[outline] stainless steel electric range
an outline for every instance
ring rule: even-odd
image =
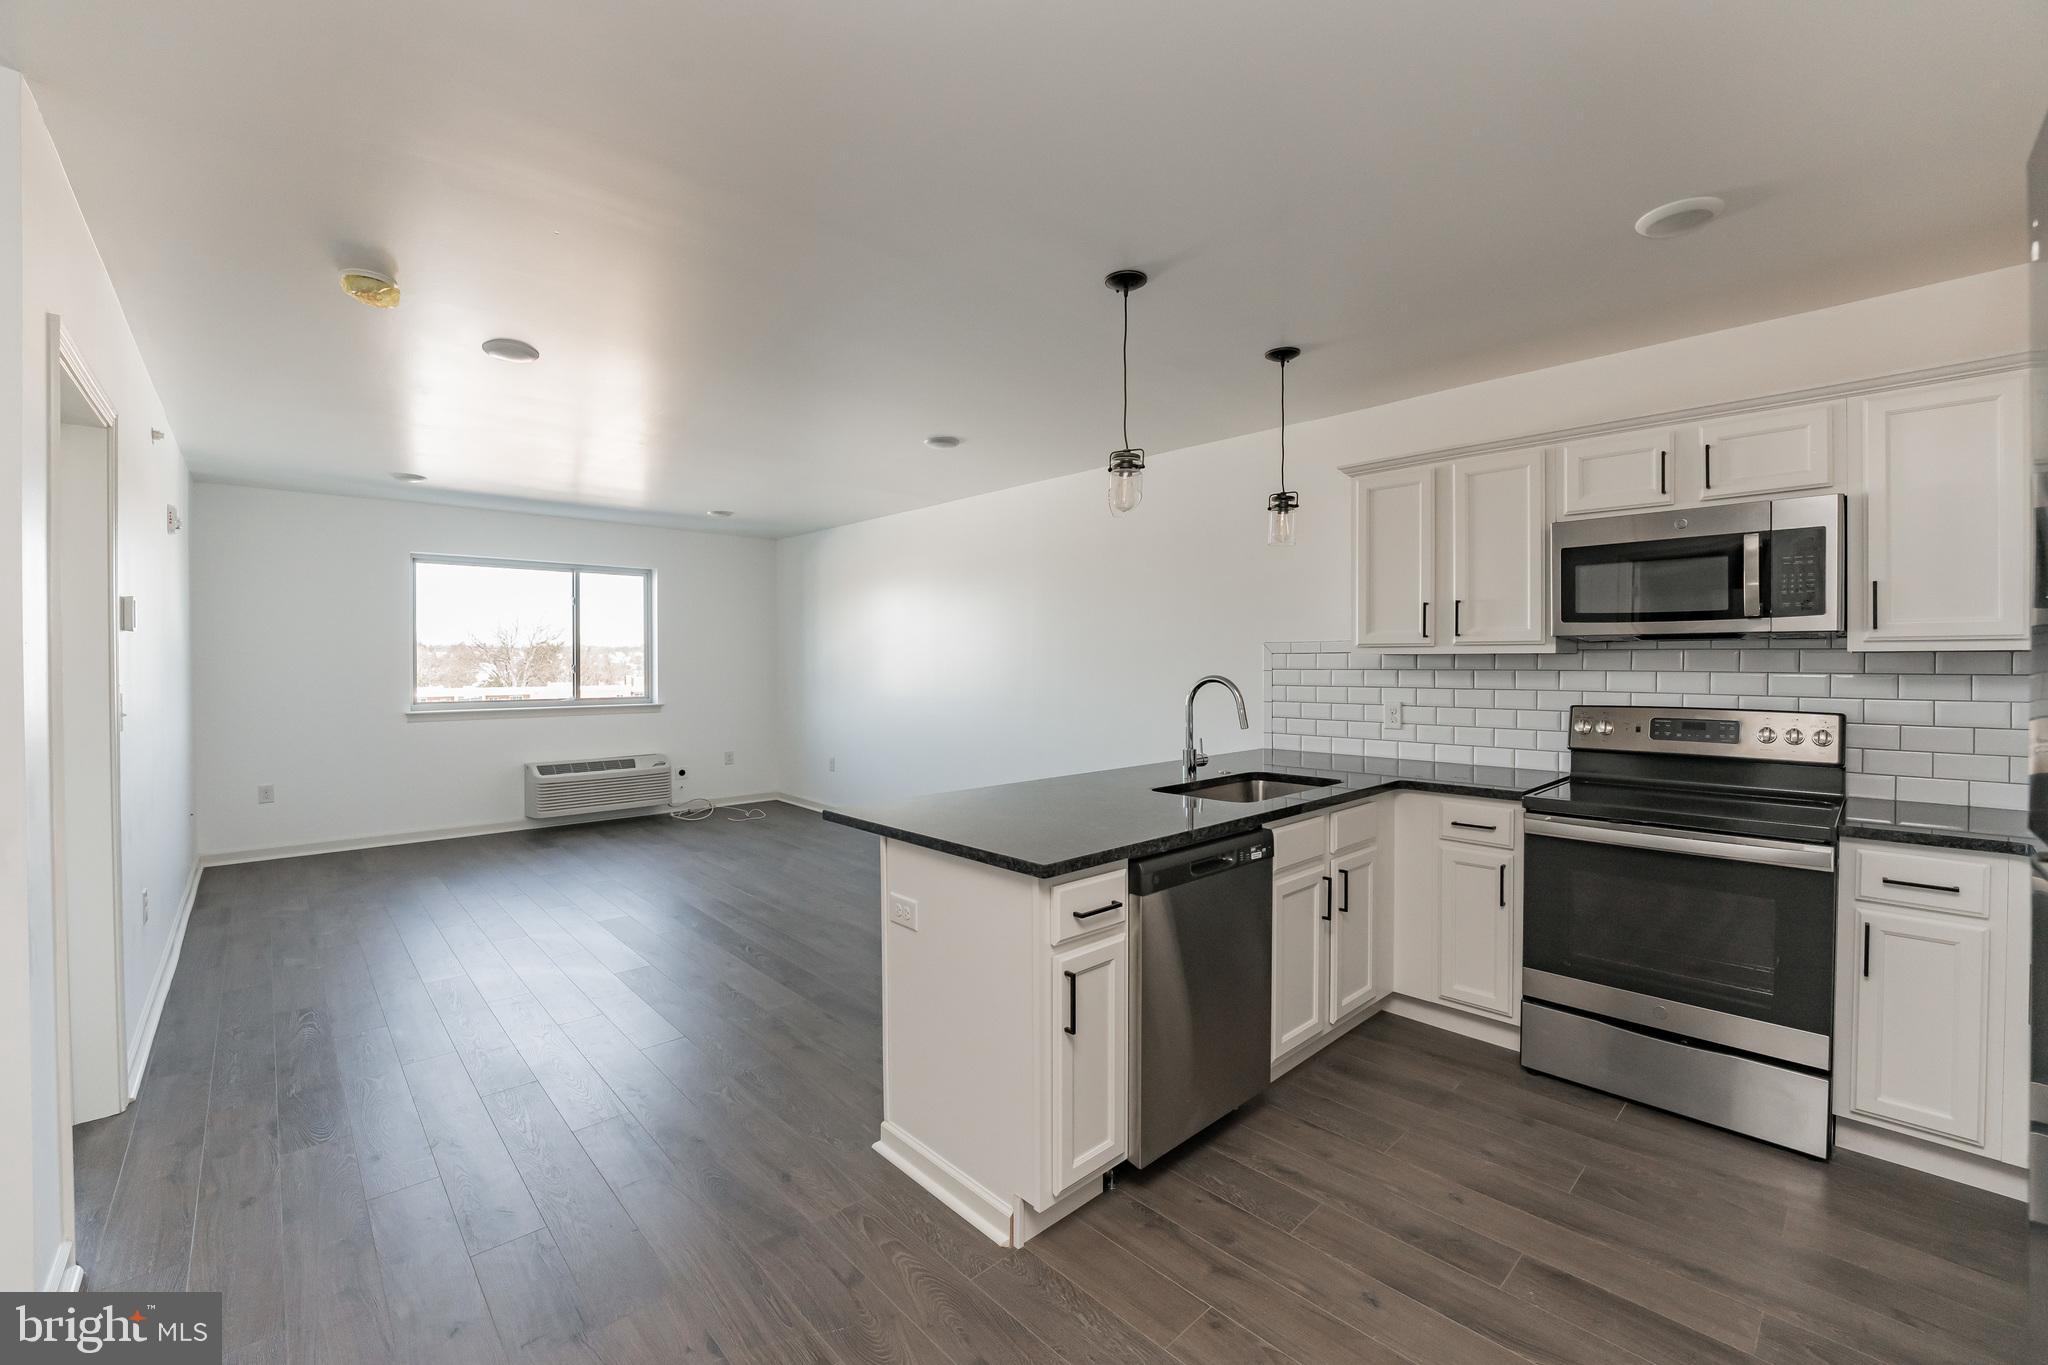
[[[1831,1151],[1830,1077],[1836,937],[1836,846],[1845,785],[1840,714],[1667,707],[1577,706],[1570,712],[1570,778],[1524,798],[1526,846],[1521,1054],[1523,1066],[1824,1158]]]

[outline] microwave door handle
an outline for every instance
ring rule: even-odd
[[[1742,613],[1745,618],[1756,618],[1762,616],[1761,587],[1761,561],[1762,535],[1752,531],[1742,537]]]

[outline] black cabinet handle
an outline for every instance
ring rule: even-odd
[[[1342,883],[1342,900],[1338,907],[1339,911],[1348,914],[1349,910],[1349,869],[1339,869],[1338,875]]]
[[[1713,484],[1711,472],[1711,455],[1712,447],[1711,443],[1706,443],[1703,448],[1704,474],[1704,488],[1712,489]]]
[[[1881,878],[1883,885],[1949,894],[1960,894],[1961,888],[1957,886],[1951,886],[1887,877]]]
[[[1429,603],[1425,600],[1421,605],[1421,621],[1420,634],[1426,638],[1429,633],[1429,626],[1428,622],[1429,612]]]
[[[1866,921],[1863,927],[1863,945],[1862,976],[1866,978],[1870,977],[1871,951],[1871,924]]]
[[[1871,629],[1876,630],[1879,626],[1879,584],[1877,580],[1873,579],[1870,586],[1871,616]]]
[[[1454,599],[1454,637],[1462,635],[1462,599]]]
[[[1334,900],[1334,896],[1331,878],[1325,874],[1322,878],[1325,886],[1325,906],[1321,917],[1324,921],[1328,921],[1332,918],[1331,913],[1331,907]]]
[[[1124,903],[1118,900],[1096,909],[1082,912],[1073,912],[1071,917],[1078,921],[1092,918],[1122,908]]]
[[[1489,832],[1497,831],[1497,826],[1492,824],[1482,824],[1455,820],[1450,821],[1452,827],[1457,828],[1479,830]]]
[[[1667,451],[1659,450],[1659,491],[1660,495],[1668,493],[1666,472],[1667,460]]]
[[[1507,866],[1504,861],[1499,867],[1499,882],[1498,903],[1500,908],[1506,908],[1506,896],[1505,879]]]
[[[1068,1020],[1063,1031],[1069,1036],[1076,1035],[1077,1011],[1077,978],[1073,971],[1064,972],[1067,984],[1068,1002]]]

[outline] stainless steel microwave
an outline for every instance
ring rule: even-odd
[[[1845,630],[1845,497],[1820,495],[1553,523],[1555,634],[1563,638],[1839,634]]]

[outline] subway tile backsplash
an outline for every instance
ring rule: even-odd
[[[1341,641],[1273,642],[1266,646],[1265,700],[1267,745],[1275,749],[1564,770],[1569,707],[1580,703],[1815,710],[1844,714],[1849,795],[2016,809],[2026,808],[2027,655],[2023,652],[1851,653],[1813,640],[1813,647],[1643,642],[1562,643],[1560,654],[1445,655],[1354,650]],[[1388,704],[1402,705],[1402,727],[1386,725]]]

